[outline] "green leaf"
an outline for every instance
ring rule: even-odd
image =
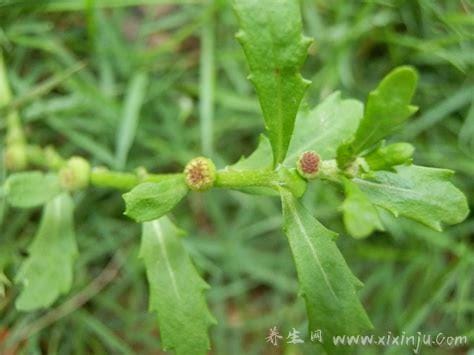
[[[16,306],[18,310],[28,311],[51,306],[56,299],[70,290],[72,283],[74,262],[78,254],[73,225],[73,200],[66,194],[62,194],[54,199],[45,206],[39,229],[32,243],[28,249],[29,255],[22,265],[16,277],[16,283],[21,283],[24,287],[16,301]]]
[[[295,127],[286,159],[285,160],[285,165],[294,167],[299,156],[302,152],[310,150],[316,151],[320,155],[322,159],[331,159],[335,157],[337,148],[344,142],[350,139],[354,134],[363,115],[363,104],[357,100],[351,99],[342,99],[339,92],[335,92],[327,97],[327,98],[313,109],[309,111],[300,110],[295,123]]]
[[[156,311],[164,350],[174,349],[178,355],[183,354],[206,354],[211,345],[208,336],[208,327],[216,322],[208,309],[203,292],[210,286],[200,277],[195,268],[179,237],[179,229],[165,216],[157,220],[143,224],[142,244],[140,250],[140,256],[144,261],[150,289],[150,311]]]
[[[34,172],[27,172],[17,173],[9,176],[5,183],[5,191],[9,204],[18,208],[30,208],[45,204],[61,193],[61,189],[58,177],[52,174],[44,174],[36,171]]]
[[[249,78],[255,87],[257,92],[271,143],[273,152],[274,166],[284,160],[290,141],[293,130],[295,118],[302,98],[310,82],[304,79],[299,71],[307,56],[307,50],[312,40],[303,36],[299,2],[292,0],[234,0],[233,4],[238,18],[241,29],[236,36],[243,48],[250,68],[250,74]]]
[[[116,137],[116,167],[119,169],[123,169],[126,164],[128,153],[134,141],[140,115],[140,110],[144,102],[148,80],[148,75],[144,72],[139,71],[130,80],[122,110],[122,115]]]
[[[384,229],[382,225],[376,208],[370,201],[364,193],[360,190],[358,186],[348,179],[344,179],[344,185],[346,197],[344,203],[342,204],[343,218],[347,230],[354,238],[363,238],[368,236],[374,232],[374,230],[379,230],[383,231]]]
[[[164,215],[173,209],[182,199],[188,193],[188,188],[182,175],[178,175],[157,183],[151,182],[147,182],[140,184],[127,193],[123,195],[126,205],[126,209],[125,214],[138,222],[143,222],[156,219]]]
[[[259,170],[269,168],[267,169],[272,169],[272,151],[270,142],[266,136],[262,134],[259,138],[259,142],[256,150],[247,157],[241,157],[238,162],[228,167],[228,169],[235,170]]]
[[[363,117],[352,141],[341,146],[338,150],[338,162],[340,166],[345,166],[353,157],[367,149],[389,135],[412,115],[417,111],[417,107],[410,105],[410,103],[415,91],[417,83],[417,72],[412,68],[407,66],[403,66],[395,69],[384,78],[376,89],[369,94],[365,108]]]
[[[298,201],[288,190],[281,189],[284,223],[284,229],[287,235],[297,270],[301,293],[305,300],[309,319],[309,330],[321,329],[326,340],[323,345],[329,353],[333,347],[332,336],[339,335],[360,334],[373,327],[357,295],[357,290],[363,285],[350,270],[335,243],[336,233],[327,229],[314,218]]]
[[[278,172],[280,179],[281,186],[285,188],[291,192],[294,196],[298,198],[302,197],[306,190],[307,186],[307,181],[297,172],[295,168],[288,169],[282,165],[278,170]]]
[[[403,142],[395,143],[385,146],[384,144],[364,157],[364,158],[371,170],[393,170],[393,166],[405,164],[409,164],[412,162],[412,158],[415,148],[411,144]]]
[[[422,223],[438,231],[442,230],[442,223],[449,225],[459,223],[465,219],[469,212],[466,196],[449,181],[454,171],[411,165],[413,166],[399,166],[395,168],[395,172],[379,171],[366,179],[355,178],[354,181],[367,196],[372,203],[391,212],[396,216],[402,216]]]

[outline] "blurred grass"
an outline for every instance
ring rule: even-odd
[[[0,0],[0,43],[8,68],[8,75],[30,142],[57,146],[63,155],[83,154],[96,164],[129,170],[143,165],[152,171],[177,171],[196,154],[210,154],[221,168],[253,150],[264,125],[253,89],[246,79],[247,71],[242,51],[233,36],[238,26],[228,2],[131,0],[45,1],[36,3]],[[397,65],[408,64],[418,67],[421,81],[415,100],[421,111],[395,138],[413,142],[416,147],[415,163],[456,169],[455,182],[474,204],[474,7],[471,1],[388,0],[346,1],[304,0],[302,6],[307,35],[316,38],[303,72],[313,81],[305,104],[314,105],[333,90],[341,90],[344,96],[363,99],[385,73]],[[297,296],[296,274],[282,230],[277,199],[248,196],[235,192],[213,191],[206,194],[193,194],[178,207],[173,219],[190,234],[185,241],[197,265],[212,287],[207,297],[219,324],[212,329],[213,354],[314,354],[309,344],[273,349],[264,340],[270,327],[277,325],[285,336],[294,326],[307,338],[304,304]],[[18,293],[17,285],[7,289],[6,297],[0,301],[0,339],[8,337],[7,345],[20,353],[77,354],[126,353],[159,354],[159,336],[154,315],[147,313],[147,288],[138,252],[139,227],[123,217],[123,203],[118,192],[95,189],[75,195],[77,236],[81,254],[77,264],[74,290],[50,310],[28,314],[17,312],[12,303]],[[341,191],[323,182],[312,187],[305,197],[305,203],[329,227],[341,233],[338,245],[357,276],[366,283],[360,294],[379,335],[422,332],[426,334],[466,335],[474,343],[474,217],[439,234],[410,222],[383,215],[388,231],[357,242],[346,236],[340,218]],[[39,211],[7,210],[0,205],[0,262],[9,278],[13,278],[38,223]],[[412,353],[408,347],[386,349],[365,347],[353,350],[355,354]],[[468,353],[468,346],[457,349],[425,348],[424,354]],[[104,288],[99,291],[90,288],[91,282]]]

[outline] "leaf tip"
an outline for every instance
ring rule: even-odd
[[[314,42],[314,38],[308,36],[302,35],[301,37],[301,41],[300,41],[303,46],[307,49],[308,49],[310,45]]]
[[[411,115],[415,113],[419,110],[419,107],[414,105],[410,105],[408,106],[409,114]]]
[[[235,33],[234,37],[238,40],[241,44],[245,37],[245,34],[243,30],[239,30],[239,31]]]
[[[391,72],[398,75],[402,75],[414,81],[417,81],[418,79],[418,73],[416,69],[412,66],[408,65],[404,65],[396,68]]]

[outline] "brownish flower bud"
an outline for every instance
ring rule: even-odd
[[[185,180],[187,185],[191,190],[196,191],[204,191],[208,190],[213,187],[214,183],[216,179],[216,168],[213,162],[209,159],[202,157],[198,157],[191,160],[186,166],[184,170]]]
[[[305,178],[309,180],[316,178],[319,171],[321,161],[320,157],[316,152],[312,151],[306,151],[301,154],[297,162],[297,170],[300,175]]]

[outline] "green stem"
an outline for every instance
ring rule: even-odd
[[[90,176],[90,184],[97,187],[109,188],[113,188],[124,191],[130,190],[137,185],[143,182],[160,182],[183,174],[150,174],[145,171],[143,172],[137,171],[136,173],[112,171],[104,167],[97,167],[92,170]],[[28,163],[35,166],[49,170],[58,171],[67,164],[67,160],[63,158],[51,147],[44,148],[34,145],[29,145],[27,148]]]
[[[98,167],[92,170],[90,178],[90,184],[97,187],[110,188],[114,188],[123,191],[127,191],[139,184],[145,182],[161,182],[183,174],[145,174],[142,176],[139,174],[111,171],[106,168]]]
[[[138,184],[140,180],[136,174],[130,173],[117,172],[111,171],[105,168],[94,168],[91,172],[90,180],[90,184],[97,187],[115,188],[124,191],[129,190]]]
[[[18,114],[17,110],[10,110],[6,115],[7,137],[7,145],[21,144],[22,146],[25,142],[25,137],[22,129],[20,120]],[[10,104],[12,97],[10,87],[8,81],[7,73],[4,62],[3,57],[1,50],[0,51],[0,109]]]
[[[214,186],[221,188],[238,189],[248,187],[269,187],[277,190],[279,183],[279,176],[277,172],[272,170],[249,170],[245,171],[229,170],[222,170],[217,172],[216,181]]]
[[[26,149],[26,140],[17,110],[10,110],[5,113],[6,119],[5,125],[7,130],[5,144],[6,148],[3,158],[6,168],[9,170],[21,170],[25,168],[27,164]],[[0,48],[0,110],[1,110],[12,102],[12,97],[2,53]]]
[[[265,169],[255,170],[239,170],[225,169],[217,172],[214,187],[218,188],[237,189],[241,189],[251,187],[265,187],[278,191],[278,186],[286,186],[295,187],[295,180],[288,176],[278,171]],[[91,170],[90,179],[90,185],[98,187],[117,189],[123,191],[127,191],[144,182],[161,182],[184,174],[183,173],[155,174],[150,174],[145,171],[127,172],[119,172],[110,170],[104,167],[97,167]],[[28,164],[53,171],[58,171],[66,165],[67,160],[62,158],[52,147],[43,148],[35,145],[28,145],[27,150]],[[340,182],[340,171],[335,160],[327,160],[322,162],[318,178],[335,182]]]

